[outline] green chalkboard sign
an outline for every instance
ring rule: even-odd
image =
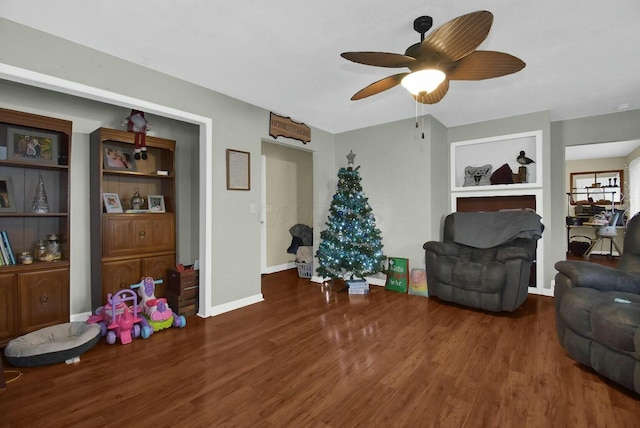
[[[409,260],[405,258],[390,257],[388,258],[387,277],[385,288],[392,291],[406,293],[408,289],[409,277]]]

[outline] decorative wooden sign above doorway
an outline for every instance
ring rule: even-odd
[[[304,145],[311,141],[311,132],[309,126],[303,123],[293,121],[290,117],[285,117],[277,115],[271,112],[270,114],[269,131],[269,135],[276,139],[279,136],[287,137],[301,141]]]

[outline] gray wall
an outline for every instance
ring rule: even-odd
[[[261,294],[260,273],[260,212],[250,213],[250,204],[260,205],[261,174],[260,167],[261,140],[268,137],[269,111],[245,103],[169,76],[141,67],[0,18],[0,63],[14,66],[140,99],[213,119],[213,141],[211,167],[213,178],[213,192],[201,204],[207,204],[212,209],[213,229],[209,238],[213,241],[213,250],[208,260],[202,260],[213,272],[213,284],[203,284],[211,289],[211,306],[219,306]],[[314,189],[314,198],[324,198],[324,190],[333,179],[333,154],[334,136],[312,127],[312,141],[305,147],[314,152]],[[251,192],[226,191],[225,151],[228,147],[251,152]],[[80,287],[89,275],[72,276],[72,288]],[[283,138],[281,143],[297,146],[299,142]],[[72,208],[77,205],[77,198],[86,197],[72,194]],[[97,120],[89,129],[104,125],[104,120]],[[314,201],[314,206],[325,206],[325,200]],[[73,247],[75,251],[88,252],[88,248]],[[72,309],[79,311],[83,304]],[[288,112],[291,116],[295,118],[295,112]],[[87,181],[88,177],[77,177]]]
[[[413,119],[333,135],[312,127],[312,142],[304,147],[313,153],[313,175],[314,239],[316,250],[337,180],[337,169],[346,164],[346,154],[352,149],[357,155],[355,163],[361,165],[362,184],[382,233],[385,254],[409,258],[412,266],[421,266],[424,260],[422,245],[427,240],[439,238],[441,218],[449,209],[449,142],[542,129],[544,143],[542,157],[539,161],[543,163],[545,242],[545,282],[551,282],[554,273],[553,262],[564,258],[565,214],[564,146],[569,145],[640,138],[640,111],[551,123],[550,112],[540,112],[447,129],[433,118],[425,117],[425,140]],[[205,261],[213,271],[213,284],[204,284],[212,290],[211,306],[222,305],[260,294],[260,215],[249,211],[250,204],[260,205],[261,173],[260,169],[261,141],[268,138],[269,111],[203,88],[54,37],[0,18],[0,62],[211,118],[213,122],[212,158],[209,165],[213,174],[213,190],[204,201],[191,190],[189,199],[181,200],[182,206],[191,208],[184,215],[197,225],[198,204],[206,204],[212,208],[213,228],[210,238],[213,243],[213,254]],[[251,192],[226,191],[225,148],[249,151],[251,155]],[[82,101],[78,101],[78,111],[61,115],[78,116],[84,128],[74,130],[74,156],[83,157],[83,135],[100,126],[116,126],[128,110],[121,108],[84,114]],[[61,95],[56,93],[32,95],[18,91],[9,97],[0,91],[0,106],[45,114],[58,111]],[[72,193],[73,222],[88,222],[84,201],[88,189],[81,184],[87,178],[82,168],[73,165],[73,174],[78,186]],[[89,279],[88,268],[81,260],[74,259],[72,269],[73,311],[82,312],[86,307],[80,291]],[[190,243],[181,242],[179,251],[190,259],[196,257],[192,249],[197,247],[196,240],[205,238],[192,228],[183,235],[192,237]],[[77,243],[73,248],[75,254],[88,253],[88,247]],[[295,147],[301,145],[298,141],[278,138],[278,142]],[[190,124],[181,138],[194,142]],[[198,154],[180,153],[180,164]],[[190,192],[179,183],[180,199]],[[188,164],[192,185],[198,176]],[[279,112],[294,117],[296,112]],[[161,131],[171,133],[170,127]]]

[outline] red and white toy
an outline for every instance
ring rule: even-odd
[[[133,109],[130,114],[123,122],[123,126],[127,126],[127,131],[135,133],[135,150],[134,157],[137,161],[141,158],[145,160],[147,159],[146,146],[146,133],[150,130],[151,126],[144,117],[144,112]]]

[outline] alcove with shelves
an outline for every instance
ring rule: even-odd
[[[450,145],[450,180],[452,192],[471,192],[479,190],[497,190],[520,188],[533,188],[542,187],[542,131],[531,131],[521,133],[455,142]],[[519,169],[522,165],[516,161],[521,151],[525,152],[525,156],[531,159],[535,162],[526,166],[526,177],[524,181],[511,184],[479,185],[465,185],[465,167],[480,167],[486,165],[491,165],[491,174],[506,163],[514,174],[517,174]]]
[[[61,119],[5,109],[0,110],[0,231],[4,231],[10,245],[9,261],[0,266],[0,347],[13,338],[52,325],[67,322],[69,317],[70,221],[69,198],[69,184],[72,122]],[[59,249],[40,258],[35,252],[35,242],[45,240],[51,235],[56,235]],[[38,209],[34,210],[36,195],[43,195],[37,191],[41,177],[46,197],[39,197]],[[29,257],[21,257],[28,252],[32,258],[29,264]]]
[[[519,133],[469,140],[453,142],[450,146],[450,194],[451,212],[462,211],[497,211],[503,209],[532,209],[542,217],[543,213],[542,130],[536,130]],[[526,179],[522,182],[516,182],[516,176],[512,184],[465,185],[465,167],[480,167],[488,164],[492,166],[490,175],[506,163],[515,175],[521,166],[526,167]],[[543,285],[544,271],[544,235],[538,242],[536,260],[532,268],[529,292],[535,294],[544,294],[549,292]],[[523,166],[516,161],[521,151],[534,162]]]
[[[156,285],[156,296],[163,297],[167,278],[167,270],[176,267],[175,141],[154,136],[146,136],[146,159],[134,160],[135,133],[120,130],[101,128],[92,133],[90,153],[91,165],[90,181],[91,191],[91,221],[92,307],[104,305],[107,295],[139,282],[142,277],[151,276],[155,279],[162,279],[164,283]],[[107,212],[103,197],[105,193],[117,194],[123,212]],[[164,212],[153,211],[149,205],[149,195],[162,196],[164,203]],[[110,163],[108,157],[114,150],[124,157],[124,163]],[[145,200],[142,207],[131,207],[131,200],[136,192]],[[135,212],[127,212],[135,208]]]

